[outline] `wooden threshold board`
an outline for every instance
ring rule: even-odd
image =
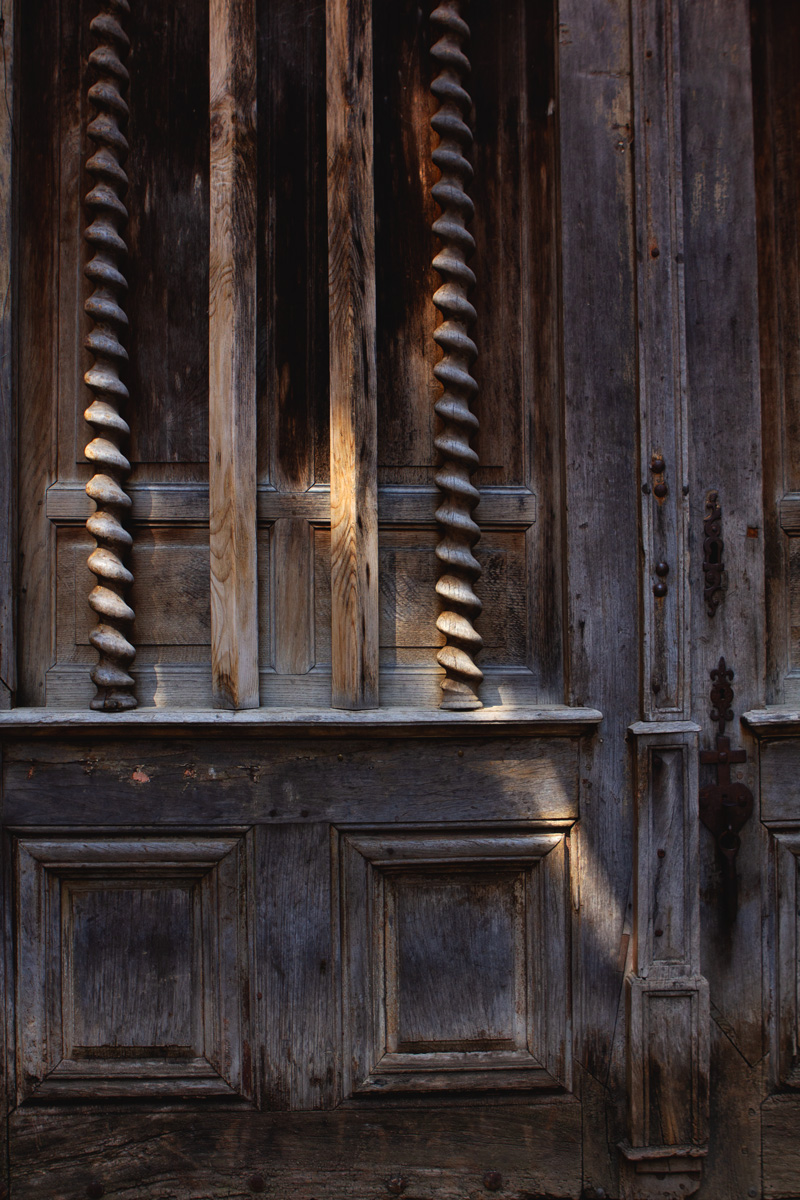
[[[296,736],[304,732],[391,736],[411,733],[436,736],[490,735],[513,732],[522,733],[577,735],[591,733],[604,717],[598,709],[560,706],[536,707],[497,707],[461,713],[438,709],[386,708],[368,711],[289,709],[253,709],[245,711],[138,709],[129,713],[107,714],[83,710],[70,711],[41,708],[18,708],[0,713],[0,736],[15,736],[18,730],[52,736],[59,733],[86,732],[108,734],[185,731],[203,733],[212,730],[250,732],[262,735]]]

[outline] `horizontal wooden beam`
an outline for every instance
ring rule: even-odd
[[[208,487],[201,483],[131,485],[127,490],[132,499],[132,520],[146,524],[205,524],[208,520]],[[283,519],[304,519],[323,528],[330,523],[330,493],[328,488],[322,487],[300,493],[280,493],[269,487],[260,486],[257,490],[257,518],[260,525]],[[436,488],[408,488],[378,487],[378,523],[435,527],[435,509],[440,502],[440,494]],[[523,488],[483,487],[479,509],[482,528],[529,528],[537,519],[537,496]],[[79,524],[85,522],[92,508],[82,484],[55,484],[47,490],[46,511],[48,519],[56,524]]]

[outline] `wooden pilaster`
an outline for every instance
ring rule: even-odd
[[[212,690],[216,707],[251,708],[259,706],[256,545],[256,388],[255,361],[256,285],[256,61],[255,0],[210,0],[210,94],[211,128],[209,322],[209,490],[211,590]]]
[[[351,710],[378,706],[378,576],[376,327],[372,90],[372,0],[327,0],[327,119],[330,335],[332,706]]]

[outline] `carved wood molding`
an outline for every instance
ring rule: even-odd
[[[478,430],[478,420],[469,408],[478,386],[470,371],[478,350],[470,334],[477,315],[467,296],[476,278],[466,262],[476,245],[466,226],[475,211],[465,190],[474,172],[464,153],[471,148],[473,137],[467,122],[473,102],[463,85],[471,70],[464,48],[471,33],[461,14],[463,0],[446,0],[431,13],[431,23],[442,32],[430,51],[440,71],[430,87],[440,105],[431,123],[440,140],[431,157],[442,174],[431,193],[443,211],[431,227],[443,245],[432,264],[444,282],[432,299],[444,318],[433,336],[444,355],[433,371],[444,390],[434,408],[444,426],[434,442],[442,460],[435,480],[444,497],[435,515],[443,531],[436,552],[442,566],[436,589],[443,606],[436,625],[447,641],[436,657],[445,671],[441,708],[467,710],[482,707],[478,692],[483,675],[473,659],[484,643],[472,624],[483,607],[473,588],[482,571],[472,551],[481,534],[472,514],[481,498],[470,478],[479,460],[469,441]]]
[[[99,620],[89,637],[101,658],[90,674],[98,690],[90,705],[94,710],[121,711],[136,707],[133,679],[128,670],[136,651],[126,635],[135,614],[126,599],[134,578],[123,561],[133,541],[122,525],[122,514],[130,510],[131,501],[123,486],[131,467],[122,450],[130,431],[119,410],[130,396],[119,372],[129,357],[119,338],[129,326],[122,304],[128,285],[121,268],[128,249],[122,235],[128,216],[123,200],[129,182],[123,166],[129,147],[123,132],[129,111],[123,95],[129,79],[124,62],[130,43],[120,22],[129,12],[128,0],[107,0],[89,26],[98,43],[88,58],[95,78],[87,94],[95,113],[86,132],[97,147],[85,166],[95,182],[84,201],[91,219],[83,234],[94,255],[84,270],[95,288],[84,306],[94,325],[85,342],[95,361],[83,378],[95,397],[84,414],[95,433],[84,452],[96,471],[85,490],[97,507],[85,524],[97,543],[87,562],[98,581],[88,599]]]

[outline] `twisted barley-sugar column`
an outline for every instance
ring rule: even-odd
[[[444,389],[434,408],[443,425],[435,443],[442,461],[435,478],[444,498],[435,514],[443,532],[436,553],[442,566],[436,588],[443,605],[436,625],[447,641],[436,657],[444,669],[442,709],[465,710],[483,707],[477,691],[484,675],[473,660],[483,643],[473,624],[482,607],[473,587],[482,570],[472,552],[481,532],[472,515],[480,496],[470,477],[478,465],[478,456],[469,444],[479,425],[469,406],[478,389],[470,370],[478,351],[469,333],[477,315],[467,295],[476,278],[466,262],[474,250],[474,240],[466,227],[475,210],[465,190],[474,173],[465,153],[472,147],[473,136],[467,123],[472,101],[463,84],[471,69],[463,48],[469,40],[469,28],[461,15],[467,0],[445,0],[432,12],[431,21],[442,33],[430,51],[440,69],[430,88],[440,105],[431,123],[440,140],[431,157],[442,174],[431,193],[443,212],[431,227],[443,245],[432,264],[444,281],[432,299],[444,318],[433,336],[444,355],[433,371]]]
[[[88,599],[99,620],[89,636],[100,657],[90,676],[98,689],[90,707],[104,711],[120,711],[135,708],[134,681],[127,670],[136,653],[126,635],[135,614],[125,599],[134,579],[123,560],[133,541],[120,520],[132,504],[122,485],[130,472],[130,463],[121,450],[130,432],[120,412],[129,396],[119,373],[128,356],[120,338],[129,325],[122,304],[128,285],[121,268],[128,250],[122,235],[128,216],[123,200],[129,181],[123,167],[129,146],[123,133],[129,110],[123,96],[129,77],[123,61],[130,44],[119,20],[129,14],[128,0],[107,0],[89,26],[98,43],[88,58],[95,80],[87,95],[95,111],[87,132],[96,149],[85,165],[95,184],[84,200],[91,220],[83,235],[94,254],[84,271],[95,288],[84,306],[94,325],[85,342],[95,361],[84,377],[94,399],[84,414],[95,434],[84,450],[95,472],[85,489],[97,508],[86,524],[97,543],[87,562],[98,581]]]

